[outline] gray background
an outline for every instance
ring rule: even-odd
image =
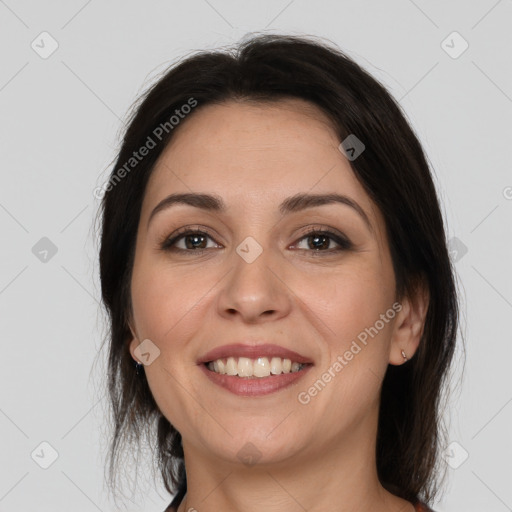
[[[104,321],[99,305],[99,284],[93,219],[99,203],[92,191],[105,182],[117,148],[119,131],[131,103],[169,63],[190,51],[233,43],[249,32],[260,31],[315,35],[330,38],[386,85],[404,108],[431,160],[443,205],[460,284],[467,360],[464,374],[459,363],[452,376],[454,391],[447,416],[452,444],[446,452],[449,476],[444,499],[434,506],[440,512],[501,512],[512,509],[512,404],[510,319],[512,312],[511,242],[512,182],[510,163],[512,80],[510,57],[512,50],[512,0],[451,1],[400,0],[386,1],[261,1],[208,0],[153,2],[80,0],[47,2],[0,0],[0,135],[1,155],[0,219],[1,236],[0,317],[3,350],[0,393],[0,511],[116,510],[107,497],[103,479],[105,443],[105,400],[101,386],[102,363],[94,365],[104,330]],[[128,510],[162,511],[170,500],[165,491],[151,482],[150,457],[147,453],[138,472],[140,484],[127,502]],[[40,466],[52,463],[52,449],[59,455],[46,470]],[[49,56],[53,44],[59,47]]]

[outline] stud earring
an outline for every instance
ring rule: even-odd
[[[404,359],[404,364],[408,359],[404,350],[402,348],[401,353]]]

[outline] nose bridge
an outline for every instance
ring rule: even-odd
[[[234,249],[231,262],[232,270],[228,275],[219,300],[220,314],[238,312],[244,319],[253,321],[263,315],[267,316],[272,312],[274,318],[288,313],[290,302],[286,287],[275,274],[279,272],[279,256],[269,246],[269,237],[261,235],[246,236]]]

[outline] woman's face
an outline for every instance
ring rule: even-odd
[[[268,104],[233,102],[203,107],[184,121],[161,156],[147,185],[141,212],[131,287],[133,307],[131,354],[136,360],[145,360],[135,350],[144,339],[148,365],[144,367],[148,383],[162,413],[182,435],[185,454],[195,451],[216,460],[237,462],[251,460],[270,463],[322,454],[334,447],[354,447],[373,438],[381,384],[388,364],[402,361],[395,337],[398,316],[395,300],[395,280],[383,218],[353,174],[347,157],[338,149],[340,142],[328,121],[318,109],[297,99]],[[211,350],[233,343],[249,347],[269,344],[298,353],[310,364],[298,372],[259,378],[212,374],[201,362]],[[236,356],[248,355],[252,366],[266,372],[265,355],[276,372],[282,371],[284,356],[265,347],[258,352],[237,352],[231,347],[221,355],[227,368],[229,352],[234,355],[234,368],[243,374],[247,361]],[[208,194],[222,202],[224,209],[216,209],[208,200],[203,206],[174,201],[151,215],[156,206],[171,194]],[[348,199],[344,202],[289,201],[293,196],[336,194]],[[187,230],[203,232],[178,238],[165,250],[160,245]]]

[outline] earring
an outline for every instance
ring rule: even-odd
[[[404,359],[404,364],[408,359],[407,357],[404,350],[402,348],[401,352],[402,356]]]
[[[135,366],[136,374],[140,376],[141,374],[142,376],[143,372],[142,367],[143,369],[143,364],[139,362],[135,362]]]

